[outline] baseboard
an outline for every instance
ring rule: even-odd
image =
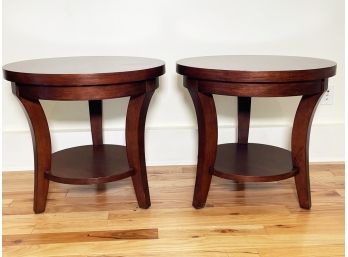
[[[183,165],[194,165],[197,160],[197,129],[193,127],[161,127],[159,128],[147,128],[145,132],[146,157],[147,165],[152,166]],[[344,162],[344,124],[318,124],[312,126],[310,145],[310,162]],[[2,170],[11,171],[28,170],[32,170],[34,166],[31,136],[29,131],[3,131],[3,157]],[[289,149],[290,147],[291,126],[274,126],[272,127],[252,127],[250,130],[250,142],[262,143],[269,144]],[[81,145],[91,144],[91,138],[89,130],[57,130],[51,132],[53,152],[70,147]],[[123,129],[108,129],[104,131],[104,139],[105,143],[116,144],[125,144]],[[235,142],[236,128],[231,126],[219,127],[219,143]]]

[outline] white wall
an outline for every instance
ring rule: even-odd
[[[161,86],[154,96],[148,112],[146,139],[148,164],[169,164],[192,163],[196,162],[196,121],[192,103],[180,77],[175,73],[175,63],[177,59],[194,56],[222,54],[273,54],[317,57],[331,59],[338,63],[337,76],[329,80],[334,92],[334,103],[330,105],[319,105],[313,123],[310,154],[310,161],[343,161],[344,155],[344,0],[222,0],[218,1],[198,0],[123,0],[73,0],[3,0],[3,63],[35,58],[88,55],[129,55],[159,58],[165,61],[167,73],[161,78]],[[29,128],[20,104],[12,94],[8,82],[3,81],[3,170],[32,169],[32,158]],[[252,103],[251,141],[269,143],[288,147],[291,124],[299,98],[257,98]],[[87,102],[53,102],[43,102],[52,133],[54,151],[72,145],[81,145],[90,143]],[[107,142],[123,142],[124,115],[128,99],[106,100],[104,124]],[[236,115],[236,100],[232,97],[217,96],[216,101],[221,129],[220,142],[233,141]]]

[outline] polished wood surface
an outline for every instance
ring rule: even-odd
[[[129,165],[134,168],[134,173],[132,179],[138,203],[141,208],[149,208],[151,205],[147,176],[145,160],[145,147],[144,138],[145,122],[147,111],[151,98],[153,94],[153,90],[148,92],[148,93],[136,96],[132,96],[130,99],[127,111],[126,120],[126,134],[127,154]],[[153,82],[147,82],[146,87],[149,88],[154,88],[158,87],[157,82],[151,81]]]
[[[164,62],[160,60],[148,58],[117,56],[82,56],[80,57],[67,57],[53,58],[29,60],[11,63],[3,66],[3,70],[5,79],[11,81],[21,84],[72,86],[103,85],[108,84],[116,84],[135,81],[147,80],[164,74]]]
[[[321,82],[321,80],[311,81],[304,81],[284,83],[277,82],[273,83],[256,83],[225,82],[215,81],[201,80],[198,86],[200,92],[211,94],[226,95],[244,97],[272,97],[293,96],[313,94],[321,93],[327,89]],[[187,84],[191,84],[189,81]]]
[[[295,176],[295,180],[300,207],[307,209],[311,208],[309,173],[308,162],[308,153],[311,122],[317,105],[323,92],[328,89],[328,78],[335,75],[336,65],[333,61],[302,57],[276,56],[247,56],[220,56],[200,57],[184,59],[177,62],[177,73],[184,75],[183,84],[189,90],[196,112],[199,134],[197,174],[193,204],[195,208],[203,208],[207,200],[212,174],[227,179],[233,179],[239,182],[250,181],[261,181],[266,182],[283,179]],[[251,97],[284,97],[287,96],[303,96],[297,110],[292,131],[291,152],[280,148],[262,145],[248,144],[251,104]],[[238,115],[237,144],[217,145],[217,123],[215,106],[213,94],[238,96]],[[208,99],[204,101],[200,99]]]
[[[312,196],[314,204],[310,211],[298,208],[294,183],[290,179],[269,183],[245,183],[245,190],[240,190],[232,181],[213,177],[206,208],[198,210],[191,207],[191,200],[195,178],[195,167],[183,166],[161,167],[148,167],[148,177],[151,188],[152,205],[150,209],[144,210],[138,208],[133,191],[132,183],[130,178],[106,184],[106,190],[98,190],[95,185],[77,186],[51,182],[46,212],[39,215],[32,214],[32,193],[34,176],[32,172],[3,172],[3,257],[33,256],[38,257],[107,257],[126,256],[165,257],[169,256],[210,257],[344,257],[344,164],[341,165],[310,165],[311,172]]]
[[[43,109],[38,99],[29,99],[20,96],[18,88],[12,86],[13,93],[17,96],[21,103],[27,117],[31,132],[34,157],[35,180],[34,178],[34,200],[33,207],[34,211],[39,213],[45,210],[47,196],[49,185],[49,181],[45,176],[45,172],[51,168],[51,154],[52,150],[49,129],[46,117]]]
[[[129,168],[126,150],[126,146],[110,145],[103,144],[105,145],[89,145],[70,148],[59,151],[52,154],[52,158],[51,169],[46,171],[45,176],[50,180],[57,182],[71,184],[91,184],[104,183],[125,178],[134,174],[133,168]]]
[[[72,86],[66,86],[62,87],[56,86],[46,86],[30,85],[14,84],[18,89],[20,95],[24,97],[31,98],[35,98],[45,100],[58,100],[62,101],[71,100],[99,100],[110,99],[142,94],[146,93],[147,90],[143,81],[138,82],[134,82],[121,84],[109,85],[97,85],[80,87]]]
[[[208,194],[212,177],[210,170],[214,163],[216,156],[217,138],[218,132],[216,111],[213,96],[204,94],[198,92],[197,87],[193,86],[189,90],[192,99],[195,107],[198,125],[198,139],[199,143],[198,152],[198,156],[197,173],[194,192],[193,206],[198,209],[204,207]],[[210,136],[207,136],[208,132]]]
[[[237,142],[241,144],[246,144],[248,143],[249,129],[250,121],[251,101],[251,97],[238,97],[238,108],[237,106],[238,119]]]
[[[205,80],[239,82],[249,83],[250,82],[290,82],[319,80],[334,76],[336,71],[336,63],[332,61],[323,59],[305,57],[287,56],[248,55],[224,55],[222,56],[209,56],[188,58],[177,61],[177,72],[182,75],[193,78]]]
[[[277,147],[263,144],[245,143],[232,143],[228,144],[220,144],[217,148],[217,154],[215,163],[211,171],[213,174],[220,177],[237,181],[262,182],[274,181],[288,178],[293,176],[299,172],[297,168],[293,166],[290,151]]]
[[[102,145],[103,143],[102,118],[103,109],[102,102],[101,100],[90,100],[89,103],[89,109],[90,119],[91,129],[92,139],[93,145]]]
[[[12,90],[21,102],[26,112],[31,129],[34,148],[35,167],[34,208],[35,213],[45,212],[47,193],[50,180],[62,183],[79,184],[99,184],[121,179],[132,176],[139,206],[147,209],[151,204],[147,179],[144,146],[144,130],[147,111],[151,97],[159,85],[158,77],[164,73],[164,64],[161,60],[135,57],[68,57],[64,58],[56,58],[32,60],[8,64],[2,68],[6,79],[11,81]],[[88,100],[92,139],[93,145],[66,149],[52,154],[49,127],[42,107],[40,103],[40,99],[61,101],[72,100]],[[126,120],[126,146],[103,145],[103,115],[102,100],[123,97],[130,96]]]
[[[311,208],[311,192],[310,188],[309,165],[309,148],[310,132],[312,121],[314,114],[316,108],[318,104],[322,94],[316,94],[314,95],[306,95],[302,97],[299,104],[295,115],[293,129],[292,128],[291,147],[293,165],[298,168],[298,172],[295,177],[295,181],[299,200],[300,206],[307,209]],[[327,85],[327,80],[325,82]]]

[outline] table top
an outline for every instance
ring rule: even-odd
[[[194,78],[209,80],[236,82],[280,82],[303,81],[307,81],[324,79],[335,75],[336,71],[336,63],[329,60],[305,57],[287,56],[255,55],[226,55],[222,56],[209,56],[188,58],[177,61],[177,71],[179,74]]]
[[[82,56],[80,57],[67,57],[40,59],[29,60],[11,63],[3,66],[3,70],[5,79],[14,82],[21,84],[27,84],[63,86],[66,85],[71,86],[90,85],[113,84],[136,81],[152,79],[164,74],[165,70],[164,62],[160,60],[156,59],[137,57],[115,56]]]

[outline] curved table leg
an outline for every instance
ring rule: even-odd
[[[217,119],[215,105],[213,97],[211,94],[203,94],[193,88],[188,88],[195,107],[198,125],[199,138],[197,172],[192,206],[196,208],[203,208],[206,202],[211,182],[212,176],[210,171],[214,164],[216,156],[218,131],[217,126]]]
[[[135,191],[139,207],[145,209],[151,206],[147,176],[145,159],[144,140],[144,132],[146,116],[148,107],[152,96],[155,91],[151,91],[144,94],[136,96],[131,96],[128,106],[126,120],[126,144],[128,161],[130,166],[134,169],[135,173],[132,177],[133,184]]]
[[[34,204],[33,209],[35,213],[41,213],[45,211],[46,204],[49,185],[49,180],[45,178],[45,172],[51,170],[51,142],[49,129],[46,117],[39,100],[35,99],[27,99],[21,96],[18,90],[14,86],[15,93],[21,102],[26,112],[31,131],[32,139],[33,143],[34,157],[35,170],[34,177]]]
[[[89,103],[89,109],[90,117],[91,129],[93,145],[101,145],[103,144],[102,127],[102,101],[100,100],[90,100]]]
[[[296,186],[300,207],[306,209],[311,209],[311,200],[308,155],[311,125],[315,110],[318,103],[321,97],[322,93],[318,94],[312,95],[307,95],[303,96],[300,102],[295,115],[294,123],[292,131],[291,148],[292,155],[293,165],[298,168],[298,173],[295,177]]]

